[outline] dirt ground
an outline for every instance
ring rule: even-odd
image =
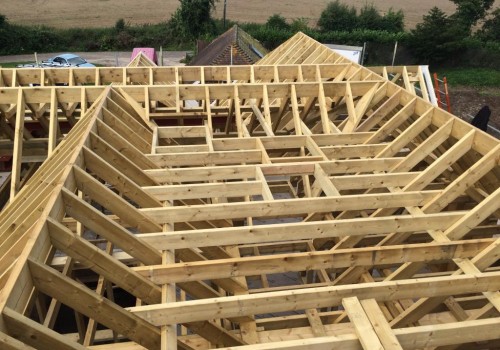
[[[462,119],[469,120],[468,118],[475,116],[478,111],[485,105],[489,106],[492,112],[490,119],[490,125],[500,130],[500,87],[492,88],[481,88],[475,89],[468,87],[458,86],[449,88],[452,113]]]
[[[46,25],[60,28],[81,27],[113,27],[118,19],[123,18],[125,22],[134,24],[157,23],[168,20],[179,5],[179,0],[93,0],[79,1],[57,0],[0,0],[0,12],[5,15],[10,22],[21,24],[35,24]],[[229,0],[227,4],[227,18],[241,22],[251,22],[264,23],[273,14],[280,14],[290,20],[297,18],[306,18],[310,25],[316,25],[321,13],[331,0],[276,0],[272,1],[264,0]],[[428,0],[410,1],[388,0],[341,0],[345,3],[360,8],[366,4],[374,4],[383,14],[390,8],[404,11],[407,28],[413,28],[432,7],[437,6],[447,13],[452,13],[455,9],[453,2],[446,0]],[[224,0],[220,0],[216,4],[215,16],[222,19]],[[497,0],[495,6],[500,6],[500,0]]]

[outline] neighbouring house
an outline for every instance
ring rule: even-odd
[[[256,63],[269,52],[260,44],[260,42],[244,31],[235,24],[233,27],[215,39],[206,46],[202,42],[198,44],[197,54],[189,64],[193,66],[206,65],[250,65]]]

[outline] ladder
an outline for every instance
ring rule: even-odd
[[[452,113],[450,99],[449,95],[447,82],[447,78],[445,76],[441,81],[438,77],[438,73],[434,73],[433,75],[434,79],[434,89],[437,100],[437,105],[441,108],[446,110],[450,113]],[[445,91],[441,90],[441,85],[444,90]]]

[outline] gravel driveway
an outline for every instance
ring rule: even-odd
[[[131,61],[131,51],[125,52],[78,52],[74,53],[89,61],[88,62],[105,66],[116,66],[120,67],[125,66]],[[185,65],[179,61],[186,57],[187,51],[163,51],[163,65],[167,66],[180,65]],[[7,62],[35,62],[34,54],[29,55],[0,56],[0,64]],[[60,53],[45,53],[43,54],[38,54],[38,61],[46,60]]]

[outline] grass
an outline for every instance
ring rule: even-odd
[[[34,62],[32,61],[25,61],[23,62],[0,62],[0,67],[5,68],[16,68],[18,64],[19,65],[30,64]],[[97,67],[105,67],[105,65],[99,64],[93,64]]]
[[[489,68],[454,68],[452,69],[443,69],[439,71],[440,77],[446,76],[448,83],[452,86],[467,86],[479,88],[480,87],[493,87],[500,88],[500,70]]]
[[[18,64],[19,65],[22,65],[32,63],[27,61],[25,62],[10,62],[0,63],[0,66],[3,68],[16,68]]]

